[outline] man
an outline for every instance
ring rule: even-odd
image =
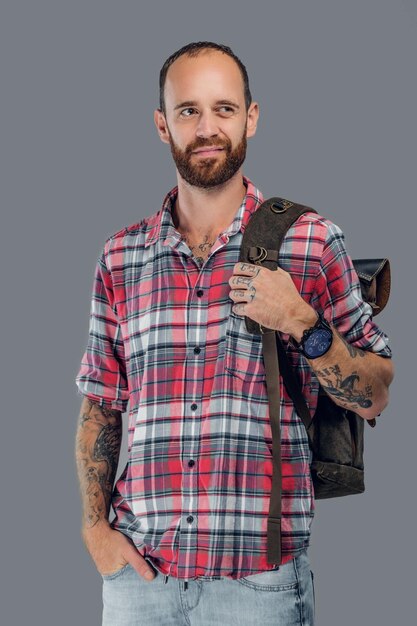
[[[306,624],[314,624],[314,587],[307,550],[314,511],[314,497],[309,467],[310,455],[305,428],[281,384],[282,464],[282,560],[274,565],[267,562],[266,532],[272,471],[272,442],[260,336],[247,333],[243,316],[280,331],[287,353],[299,376],[308,405],[314,414],[319,381],[338,404],[354,409],[365,419],[375,418],[386,407],[393,370],[387,336],[373,323],[370,306],[361,299],[358,279],[345,249],[342,231],[326,217],[309,212],[293,224],[282,245],[280,266],[276,271],[237,262],[243,230],[251,214],[260,206],[264,196],[242,172],[247,138],[255,135],[259,112],[258,104],[252,101],[245,67],[228,47],[202,41],[181,48],[166,61],[160,73],[160,107],[153,115],[161,141],[170,145],[179,184],[166,195],[161,211],[117,232],[106,240],[96,267],[88,344],[77,377],[78,391],[84,395],[77,434],[76,454],[84,511],[81,534],[103,580],[103,624],[114,626],[144,624]],[[297,344],[317,320],[320,311],[332,327],[332,343],[325,354],[310,360],[301,354]],[[128,463],[113,488],[118,463],[124,411],[129,400]],[[111,504],[117,516],[110,524],[108,518]],[[354,385],[342,385],[348,378]]]

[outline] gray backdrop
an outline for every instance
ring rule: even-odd
[[[316,584],[318,626],[409,625],[415,585],[415,469],[414,350],[415,255],[416,107],[415,75],[417,15],[416,2],[380,0],[257,2],[194,1],[150,2],[38,1],[17,1],[0,3],[1,129],[2,380],[2,566],[1,603],[4,625],[100,625],[102,581],[80,539],[80,504],[74,460],[74,438],[80,403],[74,380],[87,339],[89,307],[95,261],[107,236],[159,209],[165,193],[176,183],[169,147],[159,141],[153,122],[153,111],[158,103],[158,73],[166,57],[189,41],[208,39],[230,45],[247,66],[254,99],[260,103],[261,116],[257,134],[250,142],[244,171],[266,195],[280,195],[314,207],[342,227],[350,256],[389,256],[393,267],[391,302],[377,322],[390,337],[397,370],[389,404],[375,429],[366,431],[366,493],[348,498],[318,502],[310,553]]]

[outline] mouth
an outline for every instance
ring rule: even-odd
[[[209,147],[207,148],[199,149],[193,152],[193,154],[196,154],[200,156],[206,156],[204,157],[211,156],[215,156],[219,153],[223,151],[223,148],[215,147]]]

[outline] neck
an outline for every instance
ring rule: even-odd
[[[229,226],[232,221],[246,194],[246,188],[243,183],[242,173],[240,169],[234,176],[223,184],[210,189],[204,189],[190,185],[177,174],[178,182],[178,193],[173,213],[174,224],[180,233],[195,237],[202,234],[217,234]]]

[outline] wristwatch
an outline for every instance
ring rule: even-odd
[[[308,359],[314,359],[324,355],[331,347],[333,339],[333,333],[329,324],[321,313],[317,312],[318,318],[314,326],[304,331],[301,339],[299,343],[295,342],[299,351]]]

